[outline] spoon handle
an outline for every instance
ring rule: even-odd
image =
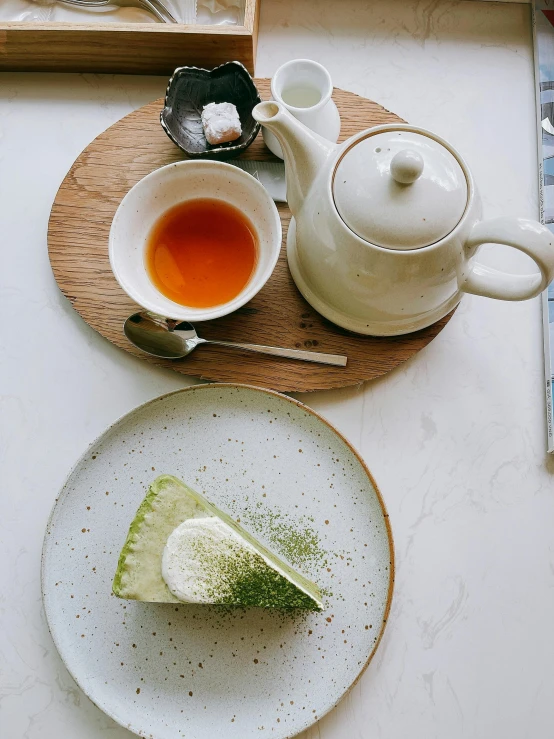
[[[347,362],[347,357],[345,356],[291,349],[253,344],[246,344],[212,340],[206,340],[206,343],[233,348],[265,354],[286,358],[330,365],[337,366],[346,366]]]

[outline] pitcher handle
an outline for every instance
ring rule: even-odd
[[[539,295],[554,278],[554,236],[546,227],[535,221],[519,218],[502,217],[478,223],[473,227],[465,246],[470,252],[483,243],[495,243],[512,247],[523,252],[533,259],[539,269],[538,273],[522,275],[512,274],[500,271],[473,260],[468,263],[469,272],[463,275],[459,287],[464,292],[491,298],[512,301],[526,300]]]

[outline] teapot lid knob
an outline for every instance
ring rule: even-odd
[[[406,149],[397,152],[393,157],[390,163],[390,171],[395,181],[401,184],[412,184],[421,176],[424,166],[424,161],[421,155],[415,151],[410,149]]]

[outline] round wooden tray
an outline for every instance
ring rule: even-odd
[[[127,341],[122,330],[124,319],[138,309],[120,288],[111,271],[108,256],[108,238],[111,221],[122,198],[137,181],[157,168],[182,159],[183,155],[162,130],[158,117],[164,101],[160,99],[131,113],[102,133],[77,158],[56,195],[49,222],[48,245],[52,268],[59,287],[87,323],[117,346],[150,362],[184,374],[211,380],[259,385],[281,391],[311,391],[352,385],[380,376],[402,363],[428,344],[442,329],[452,314],[424,330],[404,336],[389,338],[360,337],[338,328],[316,313],[297,290],[289,273],[284,245],[291,212],[285,204],[278,206],[283,226],[283,247],[277,267],[267,284],[251,302],[232,315],[199,325],[199,334],[206,338],[310,349],[349,356],[346,368],[329,367],[208,346],[200,348],[185,360],[159,360],[142,353]],[[364,128],[402,119],[374,102],[335,88],[334,95],[342,120],[341,141]],[[260,135],[242,157],[256,160],[273,160]],[[268,79],[256,79],[262,98],[270,98]]]

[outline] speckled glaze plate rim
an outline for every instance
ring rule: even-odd
[[[388,589],[383,616],[378,635],[372,649],[357,676],[348,687],[331,703],[323,708],[316,718],[308,720],[291,734],[287,734],[283,739],[291,739],[315,724],[340,703],[343,698],[353,689],[367,668],[374,656],[383,636],[391,606],[395,579],[395,558],[393,537],[388,513],[381,492],[361,455],[336,427],[323,416],[302,402],[277,391],[247,384],[237,383],[199,383],[160,395],[137,406],[119,417],[101,432],[87,447],[74,464],[65,479],[54,501],[46,526],[41,555],[41,596],[49,632],[60,657],[74,681],[92,703],[121,726],[142,738],[157,739],[151,732],[146,733],[132,724],[99,701],[95,700],[78,676],[71,670],[65,657],[61,641],[56,635],[49,606],[49,595],[46,588],[46,557],[51,538],[51,527],[56,510],[64,501],[69,491],[68,484],[74,474],[86,460],[91,450],[118,425],[149,406],[175,395],[207,389],[223,388],[242,389],[263,393],[291,403],[323,423],[343,442],[358,461],[371,484],[383,515],[388,543],[390,564]]]

